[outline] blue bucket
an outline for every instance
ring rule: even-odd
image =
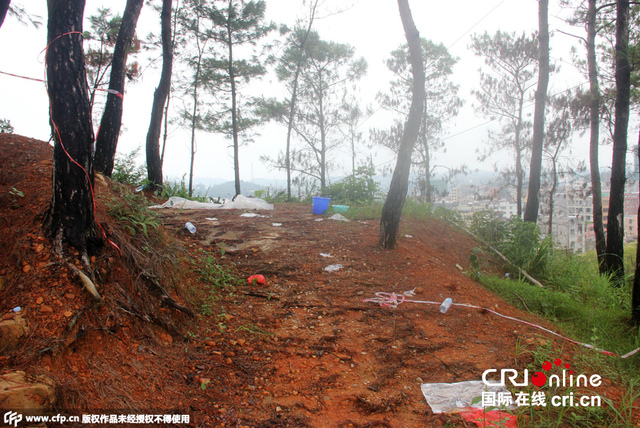
[[[320,197],[313,197],[313,214],[323,214],[329,208],[330,198]]]

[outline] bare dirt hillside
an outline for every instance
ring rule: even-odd
[[[273,211],[260,211],[258,217],[242,217],[243,211],[158,210],[161,225],[153,231],[156,241],[131,234],[127,224],[106,214],[119,195],[108,181],[96,179],[97,216],[108,236],[124,250],[123,256],[107,242],[92,258],[96,281],[106,304],[98,308],[43,236],[40,226],[50,195],[52,149],[44,142],[0,133],[0,312],[8,318],[13,307],[20,306],[31,332],[16,350],[0,353],[2,372],[18,369],[51,377],[56,382],[58,399],[53,411],[68,414],[128,412],[190,415],[189,427],[384,427],[471,426],[457,415],[433,415],[420,390],[421,383],[479,380],[486,369],[507,367],[524,368],[533,360],[530,351],[554,342],[560,359],[572,362],[575,346],[554,341],[540,331],[479,310],[456,307],[441,315],[436,305],[404,303],[395,308],[362,301],[382,291],[399,293],[414,289],[416,300],[443,301],[446,297],[554,328],[492,295],[466,276],[471,251],[480,244],[440,221],[404,220],[398,248],[388,252],[377,247],[377,221],[337,221],[312,214],[310,205],[277,205]],[[232,287],[215,287],[208,272],[215,272],[220,265],[246,280]],[[598,394],[617,400],[622,393],[606,379]],[[265,276],[266,284],[247,285],[246,278],[257,273]],[[190,220],[198,230],[192,235],[183,227]],[[82,267],[76,255],[70,253],[68,261]],[[343,268],[330,272],[325,267],[340,264]]]

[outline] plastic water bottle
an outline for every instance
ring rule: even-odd
[[[185,227],[190,233],[195,234],[196,232],[196,228],[191,222],[187,222],[185,225]]]
[[[439,309],[440,312],[444,314],[445,313],[446,313],[451,306],[452,304],[452,299],[450,298],[446,298],[440,306]]]

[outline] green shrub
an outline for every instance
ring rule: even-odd
[[[207,197],[189,195],[189,191],[186,182],[186,175],[185,173],[180,181],[173,181],[165,180],[164,184],[160,190],[156,192],[157,195],[165,199],[172,197],[181,197],[187,199],[203,202],[207,201]]]
[[[121,221],[123,229],[127,230],[132,236],[141,233],[147,236],[150,228],[158,229],[160,222],[155,213],[148,209],[148,201],[142,196],[131,193],[127,188],[123,186],[116,187],[119,191],[120,197],[109,200],[106,204],[109,210],[109,214]]]
[[[10,122],[10,120],[6,119],[0,119],[0,133],[5,133],[12,134],[14,131],[14,129]]]
[[[502,219],[502,215],[496,211],[488,210],[485,210],[474,213],[468,226],[469,230],[484,242],[489,245],[495,246],[502,241],[505,227],[505,223]]]
[[[488,210],[475,213],[472,217],[468,228],[482,241],[500,251],[513,265],[505,267],[510,270],[512,274],[517,275],[518,271],[514,266],[522,268],[530,274],[534,275],[545,275],[546,262],[552,250],[552,241],[550,237],[542,239],[538,226],[534,223],[524,221],[514,216],[507,221],[503,220],[500,213]]]
[[[333,203],[360,204],[368,204],[373,203],[376,197],[380,195],[380,185],[372,178],[375,174],[375,168],[371,167],[358,167],[354,174],[350,175],[339,182],[327,187],[322,193],[331,198]]]
[[[138,185],[145,180],[147,174],[146,165],[137,165],[135,160],[139,154],[141,147],[139,147],[124,155],[118,154],[115,159],[111,179],[119,183],[133,185]]]

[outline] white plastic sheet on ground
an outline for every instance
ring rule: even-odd
[[[482,401],[477,399],[482,397],[482,393],[486,391],[491,392],[500,392],[506,395],[512,395],[504,386],[487,386],[483,381],[465,381],[467,382],[449,383],[442,383],[422,384],[421,389],[426,400],[434,413],[453,412],[459,411],[468,408],[475,408],[482,409]],[[512,406],[506,408],[516,408]],[[472,404],[475,398],[476,402]]]
[[[328,218],[332,220],[343,221],[349,222],[350,220],[340,214],[337,213]]]
[[[164,204],[148,207],[153,209],[168,208],[191,209],[244,209],[267,210],[273,210],[274,206],[259,198],[249,198],[239,194],[234,201],[229,200],[222,204],[198,202],[179,197],[170,197]]]
[[[324,268],[324,271],[331,272],[335,272],[345,267],[341,264],[332,264],[334,265],[330,265]]]

